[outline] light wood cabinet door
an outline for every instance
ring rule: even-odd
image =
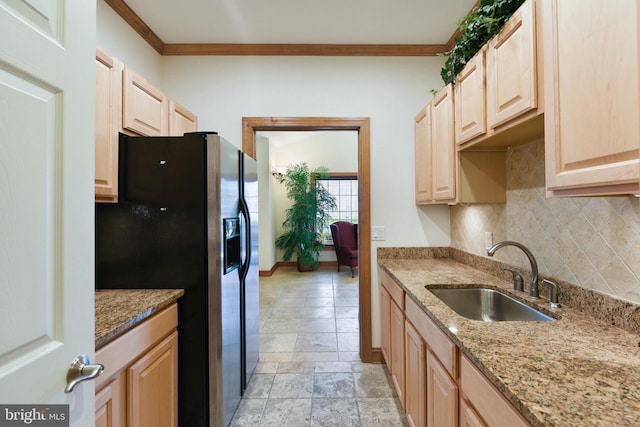
[[[381,323],[381,352],[388,368],[391,369],[390,335],[391,309],[391,297],[384,287],[380,286]]]
[[[640,74],[638,58],[640,54],[640,4],[635,0],[592,0],[587,7],[577,1],[542,0],[545,75],[553,76],[545,87],[545,143],[547,195],[560,197],[593,195],[640,194]]]
[[[125,67],[123,74],[123,128],[140,135],[147,136],[164,136],[168,135],[168,102],[166,96],[160,91],[139,75],[132,70]]]
[[[481,49],[467,64],[457,77],[454,93],[455,97],[455,136],[456,144],[461,144],[486,133],[486,102],[485,79],[485,49]]]
[[[431,105],[427,104],[415,117],[415,200],[417,205],[429,203],[432,199],[431,160],[432,159],[431,150]]]
[[[405,410],[410,427],[422,427],[426,425],[427,390],[427,375],[426,371],[427,357],[426,345],[422,338],[410,322],[406,321],[405,328],[405,339],[406,387]]]
[[[432,191],[434,201],[443,203],[455,201],[456,193],[456,154],[454,136],[454,115],[453,92],[452,86],[450,83],[438,93],[434,98],[432,102],[432,156],[431,167]]]
[[[427,426],[432,427],[458,427],[458,388],[456,384],[430,350],[427,353]]]
[[[403,311],[392,300],[391,305],[390,340],[391,362],[391,374],[394,385],[398,394],[398,398],[404,409],[405,405],[405,379],[404,344],[404,329],[405,319]]]
[[[472,406],[464,399],[460,399],[460,427],[488,427],[483,421],[480,416],[476,413]]]
[[[96,84],[95,115],[95,195],[96,201],[105,202],[117,202],[118,194],[118,135],[121,125],[121,117],[122,63],[102,51],[96,50]]]
[[[177,355],[178,333],[174,332],[127,369],[128,384],[128,418],[130,426],[143,427],[177,427],[178,423],[177,418]]]
[[[487,115],[488,125],[493,128],[501,125],[537,107],[537,86],[535,4],[534,0],[527,0],[514,14],[495,37],[489,41],[486,57]]]
[[[96,395],[96,427],[126,427],[126,374],[122,374],[115,379],[99,391]]]
[[[169,104],[169,135],[174,136],[183,136],[185,133],[197,131],[197,116],[178,103],[170,99]]]
[[[494,427],[523,427],[530,426],[505,398],[474,365],[470,362],[466,356],[461,356],[460,361],[461,370],[460,375],[460,383],[461,391],[469,402],[474,408],[479,417],[488,425]]]

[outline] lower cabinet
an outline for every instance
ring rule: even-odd
[[[474,427],[478,426],[493,427],[522,427],[530,425],[510,403],[458,348],[455,344],[402,289],[385,270],[380,269],[382,352],[401,403],[404,407],[409,425],[413,427]]]
[[[382,332],[382,340],[383,356],[391,374],[392,380],[402,406],[404,407],[405,403],[405,326],[404,303],[404,292],[400,286],[389,276],[381,270],[381,312],[383,316],[381,328]]]
[[[432,427],[454,427],[458,426],[458,388],[456,383],[430,350],[427,354],[427,426]]]
[[[427,393],[427,349],[426,344],[422,338],[409,321],[405,322],[405,350],[406,372],[410,374],[406,376],[406,389],[405,410],[410,427],[417,427],[426,425],[426,405],[425,405]]]
[[[96,360],[105,365],[105,372],[97,379],[96,390],[96,427],[177,427],[178,421],[177,406],[178,402],[177,365],[178,352],[177,307],[175,304],[96,351]]]
[[[512,406],[504,397],[475,366],[464,354],[460,359],[460,385],[462,394],[461,399],[466,401],[467,410],[469,414],[475,415],[477,421],[482,425],[500,427],[524,427],[530,425]],[[473,407],[473,411],[468,410]]]

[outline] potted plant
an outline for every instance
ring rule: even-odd
[[[317,268],[320,252],[323,246],[321,240],[321,229],[330,219],[330,212],[336,208],[336,203],[334,198],[325,187],[316,183],[316,179],[326,178],[328,169],[324,167],[319,167],[311,171],[306,163],[302,162],[288,166],[285,173],[275,176],[279,183],[285,184],[287,197],[291,200],[292,204],[286,211],[285,220],[282,224],[284,232],[276,239],[275,244],[277,248],[283,250],[283,261],[290,261],[295,254],[297,259],[298,271],[312,271]]]

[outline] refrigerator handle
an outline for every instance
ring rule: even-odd
[[[245,240],[245,252],[244,261],[241,265],[239,271],[241,282],[245,279],[248,273],[251,260],[251,231],[250,214],[248,206],[244,198],[240,198],[239,206],[240,214],[244,217],[245,233],[244,232]]]

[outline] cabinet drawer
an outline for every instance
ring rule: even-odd
[[[410,321],[426,342],[431,351],[437,356],[443,366],[452,377],[456,379],[457,371],[457,347],[423,311],[412,299],[406,298],[405,316]]]
[[[405,305],[404,302],[404,291],[391,277],[387,272],[381,269],[380,271],[381,281],[382,286],[387,290],[391,297],[393,299],[400,309],[404,310]]]
[[[504,397],[464,355],[461,359],[461,388],[467,399],[487,425],[498,427],[509,427],[530,426]]]

